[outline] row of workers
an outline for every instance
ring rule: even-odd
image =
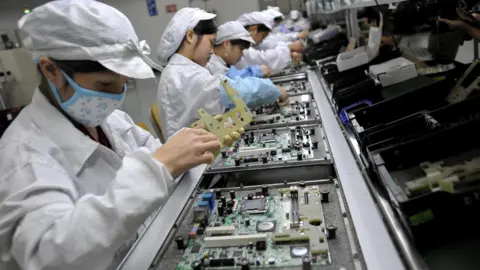
[[[241,16],[237,22],[229,22],[217,28],[213,15],[197,9],[188,8],[180,10],[169,23],[161,39],[158,51],[159,61],[165,68],[159,67],[149,58],[150,48],[145,42],[139,40],[128,18],[118,10],[99,1],[87,0],[64,0],[50,2],[38,7],[19,21],[19,28],[28,35],[28,43],[42,80],[33,95],[32,102],[22,111],[0,139],[0,269],[56,270],[97,269],[111,269],[123,258],[151,215],[166,202],[175,185],[175,179],[193,167],[214,161],[213,152],[220,150],[221,144],[216,137],[203,129],[186,128],[194,121],[196,108],[205,108],[212,113],[220,113],[231,106],[218,82],[226,78],[252,107],[262,104],[287,101],[286,92],[262,77],[282,70],[301,50],[300,44],[277,33],[277,38],[286,38],[285,42],[273,41],[262,50],[257,48],[273,28],[273,11],[249,13]],[[146,79],[155,77],[151,67],[163,69],[159,85],[159,103],[164,121],[164,131],[169,139],[163,144],[148,132],[136,126],[128,114],[117,109],[125,99],[127,78]],[[292,39],[305,37],[304,33],[294,34]]]

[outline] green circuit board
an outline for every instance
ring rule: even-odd
[[[214,210],[209,214],[205,232],[190,238],[182,260],[177,264],[177,270],[192,270],[196,262],[202,262],[202,269],[238,269],[242,261],[248,261],[249,265],[267,268],[302,266],[302,257],[309,256],[312,260],[312,265],[325,265],[330,263],[329,247],[326,232],[320,191],[318,186],[310,186],[308,187],[295,187],[275,190],[273,195],[264,196],[258,193],[251,194],[247,197],[236,197],[234,205],[230,214],[219,215],[218,205],[222,204],[220,200],[215,200]],[[207,233],[209,229],[228,230],[228,233],[219,236],[212,236]],[[261,250],[255,240],[258,235],[265,237],[265,245]],[[247,246],[236,238],[239,237],[250,237],[251,241]],[[215,237],[222,238],[224,242],[215,242]]]

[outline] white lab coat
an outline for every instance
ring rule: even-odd
[[[165,202],[173,187],[173,180],[165,166],[151,157],[152,152],[161,146],[160,142],[145,131],[133,124],[131,119],[126,113],[115,110],[101,127],[108,138],[114,151],[92,140],[72,125],[70,121],[45,98],[37,88],[30,105],[25,108],[2,137],[0,143],[0,269],[56,270],[105,269],[111,264],[117,250],[136,234],[137,230],[148,217]]]
[[[198,119],[197,109],[204,108],[209,114],[214,115],[221,114],[224,110],[220,103],[220,83],[224,76],[219,74],[214,76],[204,67],[179,54],[174,54],[170,59],[167,65],[161,75],[158,90],[158,99],[159,114],[161,121],[161,126],[162,132],[165,138],[169,138],[179,130],[184,127],[188,127]]]
[[[207,70],[212,74],[221,74],[225,75],[228,72],[229,68],[228,66],[227,68],[227,63],[220,57],[215,54],[212,54],[210,59],[206,66]]]
[[[271,69],[272,73],[276,73],[281,72],[284,68],[288,66],[291,61],[290,50],[287,43],[279,43],[276,47],[266,50],[260,50],[254,47],[244,50],[243,56],[239,62],[235,66],[239,69],[245,68],[250,65],[265,65]]]
[[[272,49],[279,45],[281,43],[286,43],[287,47],[292,41],[294,41],[298,39],[298,34],[297,32],[287,33],[282,33],[278,32],[276,33],[272,33],[267,36],[263,41],[263,42],[256,47],[257,49],[261,50],[265,50]]]

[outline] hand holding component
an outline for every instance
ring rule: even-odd
[[[272,72],[271,71],[266,65],[262,65],[261,68],[263,72],[265,78],[272,76]]]
[[[304,46],[302,42],[297,40],[297,41],[292,42],[289,46],[290,51],[293,52],[299,53],[303,51],[304,50]]]
[[[305,30],[303,31],[299,33],[298,33],[297,37],[300,39],[301,39],[305,40],[307,37],[308,39],[308,37],[310,33],[308,30]]]
[[[219,151],[221,147],[221,145],[216,136],[202,129],[198,129],[184,128],[171,137],[167,142],[154,153],[152,154],[153,158],[164,164],[171,175],[175,178],[188,170],[201,164],[209,164],[213,162],[214,158],[213,153]]]
[[[288,94],[285,88],[278,86],[277,87],[282,95],[279,97],[278,104],[280,106],[284,106],[289,104]]]

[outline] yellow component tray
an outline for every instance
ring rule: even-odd
[[[206,130],[215,135],[216,135],[223,147],[224,146],[231,145],[234,141],[239,139],[241,134],[243,134],[246,126],[250,124],[253,120],[253,115],[236,90],[231,87],[232,86],[225,80],[220,83],[226,91],[235,106],[233,109],[222,115],[212,116],[202,108],[197,111],[200,119],[191,125],[194,128],[202,124],[204,125]],[[215,153],[216,156],[219,153]]]

